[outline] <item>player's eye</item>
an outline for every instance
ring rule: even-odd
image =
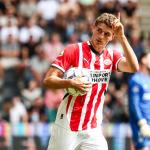
[[[106,31],[105,36],[109,37],[111,35],[109,34],[111,33],[107,32]]]
[[[99,28],[96,30],[100,33],[102,33],[102,29],[100,28]]]

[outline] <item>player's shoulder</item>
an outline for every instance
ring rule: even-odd
[[[67,44],[65,48],[65,50],[73,50],[71,51],[78,49],[78,43],[74,43],[70,44]]]
[[[75,44],[66,44],[65,48],[64,49],[60,54],[59,56],[67,56],[70,55],[68,56],[72,55],[77,51],[78,47],[77,43],[73,43]]]

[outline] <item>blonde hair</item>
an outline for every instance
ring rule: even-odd
[[[115,15],[107,13],[104,13],[102,14],[98,17],[96,19],[94,23],[95,25],[96,26],[101,23],[103,23],[107,25],[108,27],[112,28],[112,26],[115,19],[116,21],[117,17]]]

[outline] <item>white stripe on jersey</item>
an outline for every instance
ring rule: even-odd
[[[65,70],[61,67],[55,64],[53,64],[51,65],[59,69],[63,72],[65,72]]]
[[[82,68],[83,66],[83,59],[82,61],[83,57],[82,44],[83,43],[78,43],[79,49],[79,61],[78,68]]]
[[[103,54],[101,54],[100,57],[100,70],[104,70],[104,61]]]
[[[95,96],[93,101],[93,105],[90,116],[90,119],[87,125],[87,128],[91,128],[91,122],[94,115],[94,110],[98,97],[98,95],[101,89],[102,85],[103,84],[98,84],[98,87],[97,92]],[[103,53],[100,57],[100,70],[101,68],[103,71],[104,67],[103,59],[104,61],[103,57]],[[97,112],[96,111],[96,113],[97,113]]]
[[[113,61],[113,50],[112,50],[108,48],[109,49],[107,49]]]
[[[116,63],[116,67],[115,65],[116,70],[118,70],[118,64],[120,60],[124,58],[122,55],[121,59],[120,57]]]

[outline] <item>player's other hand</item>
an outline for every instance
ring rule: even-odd
[[[117,38],[119,41],[124,35],[124,29],[123,25],[120,20],[120,13],[118,13],[117,18],[113,23],[113,29],[115,36],[114,34],[115,38]]]
[[[150,126],[148,125],[146,120],[144,119],[140,119],[142,120],[139,120],[138,124],[140,128],[141,135],[144,137],[150,137]]]

